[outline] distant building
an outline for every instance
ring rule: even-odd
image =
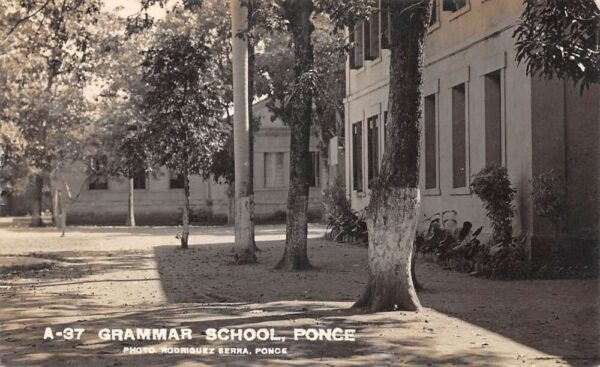
[[[260,130],[255,134],[254,157],[254,173],[255,215],[258,221],[282,221],[285,216],[289,178],[289,163],[290,129],[282,124],[280,120],[271,121],[271,116],[266,106],[267,100],[254,103],[254,115],[260,118]],[[98,179],[89,181],[81,165],[74,164],[67,175],[67,180],[74,196],[81,192],[78,198],[69,208],[68,219],[71,224],[124,224],[128,208],[128,181],[123,179]],[[180,221],[183,205],[183,178],[163,169],[156,175],[140,175],[134,179],[135,212],[137,224],[175,224]],[[204,180],[198,176],[192,176],[190,180],[191,191],[192,221],[196,223],[225,223],[232,208],[227,192],[227,185],[217,183],[212,180]],[[318,220],[321,214],[321,160],[316,138],[312,136],[310,143],[312,170],[309,204],[309,219]],[[48,209],[49,194],[45,205]]]
[[[424,67],[421,176],[422,212],[428,215],[453,208],[459,212],[459,222],[469,220],[476,226],[484,225],[489,234],[490,226],[480,200],[470,190],[471,177],[489,163],[501,164],[507,168],[513,185],[517,188],[515,232],[528,234],[533,258],[543,249],[544,238],[553,234],[548,222],[534,214],[530,197],[530,178],[552,168],[566,179],[568,197],[572,204],[568,223],[571,235],[584,228],[597,227],[600,219],[599,88],[595,86],[581,95],[574,83],[557,80],[548,82],[526,76],[524,66],[519,66],[515,60],[515,41],[512,37],[516,23],[523,9],[522,0],[479,0],[439,1],[435,3],[426,41]],[[390,52],[387,48],[387,19],[384,13],[357,25],[349,34],[355,45],[347,63],[345,108],[346,188],[354,209],[362,209],[368,204],[370,191],[369,183],[377,174],[386,144],[383,128],[387,119]]]

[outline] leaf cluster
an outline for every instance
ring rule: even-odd
[[[600,10],[594,0],[525,0],[525,8],[513,36],[516,40],[517,61],[525,63],[527,75],[538,75],[546,79],[558,78],[571,80],[580,84],[582,92],[592,84],[600,82]]]

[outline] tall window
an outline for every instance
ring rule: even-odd
[[[501,124],[502,106],[501,83],[501,75],[499,71],[488,74],[484,76],[485,108],[485,159],[486,165],[502,165],[502,153]]]
[[[363,191],[363,185],[362,162],[362,122],[358,122],[353,125],[352,138],[352,142],[353,174],[353,189],[360,192]]]
[[[443,0],[443,11],[446,11],[455,12],[463,8],[467,5],[468,0]]]
[[[319,171],[320,167],[319,156],[319,152],[310,152],[311,166],[309,173],[310,174],[309,179],[309,186],[312,187],[317,187],[319,184],[319,176],[320,178]]]
[[[264,154],[264,187],[282,187],[285,185],[284,180],[284,152],[269,152]]]
[[[461,84],[452,88],[452,151],[453,173],[453,188],[459,188],[466,187],[467,178],[466,165],[466,95],[465,84]]]
[[[424,98],[424,126],[425,148],[425,189],[432,189],[437,188],[437,136],[436,127],[437,123],[436,102],[436,95],[431,95]]]
[[[143,170],[138,170],[134,175],[133,179],[133,183],[134,189],[144,190],[148,188],[147,185],[147,173]]]
[[[368,162],[368,186],[371,187],[371,181],[378,176],[379,168],[379,145],[378,120],[378,116],[376,115],[367,120],[368,126],[367,146]]]
[[[88,190],[108,190],[108,179],[105,171],[107,163],[107,156],[102,156],[100,157],[92,158],[90,163],[91,177],[88,186]]]
[[[170,178],[169,185],[170,189],[183,189],[184,187],[184,176],[183,174],[179,174],[172,172],[170,172]]]

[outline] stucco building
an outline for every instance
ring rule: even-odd
[[[254,160],[255,215],[258,221],[283,221],[285,217],[289,179],[289,163],[290,129],[277,119],[273,121],[266,105],[267,101],[263,100],[254,104],[253,114],[260,119],[260,129],[255,135]],[[75,164],[67,175],[67,180],[74,196],[81,192],[75,202],[70,205],[68,219],[71,224],[124,224],[128,208],[129,184],[127,180],[109,179],[99,179],[86,183],[87,177],[82,167]],[[180,221],[183,205],[183,180],[181,176],[174,175],[163,168],[156,174],[139,176],[134,179],[134,191],[136,220],[138,224],[175,224]],[[192,221],[196,223],[225,223],[233,204],[227,194],[228,186],[199,176],[191,176],[190,181]],[[310,148],[313,171],[309,196],[309,219],[316,220],[321,216],[321,161],[316,137],[311,137]]]
[[[553,169],[565,178],[571,209],[569,215],[569,233],[574,234],[582,228],[598,227],[600,174],[599,163],[599,113],[600,89],[597,85],[580,96],[579,88],[568,82],[557,80],[549,82],[526,76],[525,67],[515,62],[515,41],[512,36],[523,6],[522,0],[471,0],[439,1],[435,3],[425,46],[423,97],[422,104],[423,113],[420,185],[422,197],[422,213],[429,215],[446,210],[457,209],[459,223],[469,219],[475,226],[484,225],[488,233],[491,228],[480,200],[470,190],[471,177],[489,163],[501,164],[507,168],[513,185],[517,190],[516,213],[513,225],[516,233],[526,233],[530,241],[532,257],[543,250],[544,237],[553,233],[547,221],[535,215],[530,197],[530,180],[535,175]],[[349,57],[346,74],[347,90],[345,105],[346,188],[353,208],[359,210],[369,204],[369,182],[376,176],[386,144],[383,127],[387,119],[390,52],[387,48],[387,14],[383,12],[358,25],[349,34],[355,45]]]

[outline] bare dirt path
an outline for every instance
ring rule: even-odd
[[[0,228],[0,257],[32,254],[54,264],[49,268],[0,275],[0,366],[181,366],[214,365],[248,366],[285,365],[385,366],[390,365],[427,366],[453,365],[494,366],[548,366],[567,365],[596,366],[600,361],[599,343],[600,337],[598,282],[593,280],[503,282],[477,278],[444,270],[430,263],[418,263],[419,278],[427,288],[419,295],[425,308],[421,313],[391,312],[368,315],[346,310],[362,291],[366,277],[366,248],[322,241],[323,227],[313,225],[310,230],[309,256],[316,269],[298,273],[276,271],[272,268],[282,253],[283,226],[265,226],[258,228],[259,264],[239,267],[230,263],[233,232],[231,228],[196,228],[192,231],[191,248],[185,252],[176,248],[176,228],[72,228],[65,239],[51,229]],[[138,327],[190,327],[195,335],[192,341],[107,341],[99,339],[98,331],[103,328],[133,328]],[[213,347],[235,348],[286,347],[287,355],[257,355],[123,354],[123,348],[136,346]],[[286,342],[207,342],[202,334],[209,327],[274,328],[278,334],[288,337]],[[319,342],[291,339],[293,329],[302,327],[325,328],[339,327],[357,329],[357,341],[335,341]],[[58,330],[68,327],[86,328],[81,340],[42,340],[46,325]]]

